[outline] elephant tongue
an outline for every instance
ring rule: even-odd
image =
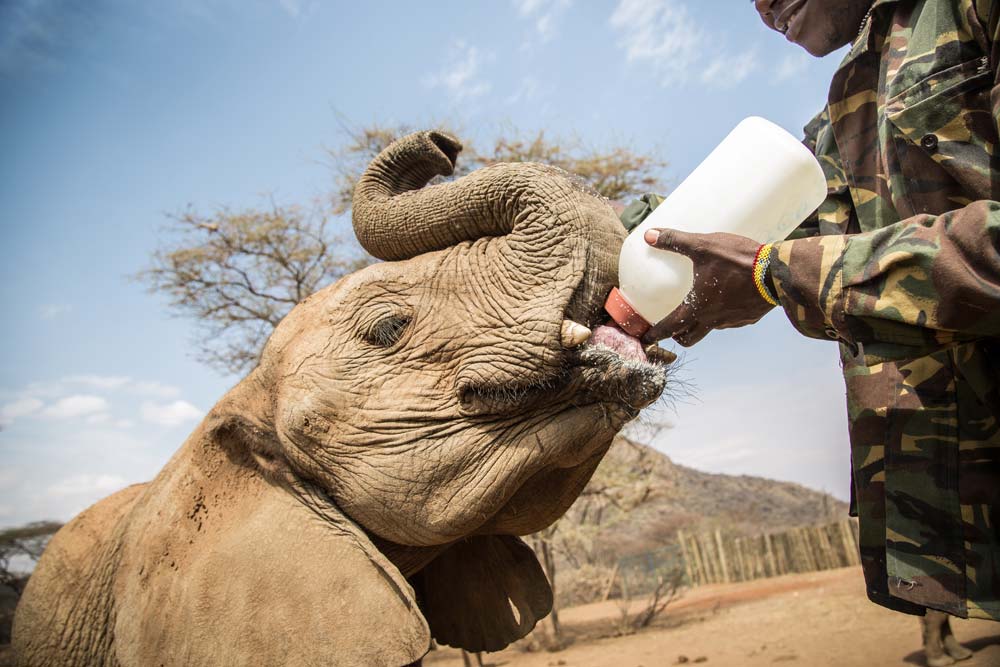
[[[639,339],[630,335],[612,323],[601,325],[595,328],[589,340],[589,344],[603,346],[612,350],[625,359],[646,362],[647,356]]]

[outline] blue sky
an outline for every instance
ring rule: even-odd
[[[0,5],[0,295],[5,315],[0,339],[0,526],[48,517],[64,519],[118,487],[152,477],[216,400],[236,381],[199,364],[191,356],[192,323],[170,317],[164,303],[127,278],[146,265],[171,211],[259,206],[267,195],[282,203],[307,202],[329,190],[332,177],[323,148],[339,142],[338,116],[356,125],[376,121],[423,127],[439,118],[463,129],[467,138],[489,139],[503,125],[581,138],[596,145],[628,144],[667,159],[666,185],[678,183],[742,117],[762,115],[796,133],[821,106],[838,56],[816,61],[764,28],[746,0],[516,0],[512,2],[357,3],[298,0],[178,0],[174,2],[11,0]],[[843,392],[833,344],[800,338],[779,312],[753,328],[715,333],[688,353],[684,374],[697,396],[679,404],[657,446],[677,461],[710,471],[755,474],[796,481],[847,497],[848,459]]]

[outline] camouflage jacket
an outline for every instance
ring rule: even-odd
[[[847,389],[855,505],[860,521],[861,551],[869,598],[886,607],[917,614],[929,606],[957,615],[1000,620],[1000,139],[1000,35],[1000,0],[876,0],[871,16],[832,80],[827,108],[807,129],[807,141],[825,166],[830,196],[797,235],[779,244],[771,270],[781,304],[794,326],[808,337],[838,339]]]

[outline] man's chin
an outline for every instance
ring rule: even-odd
[[[834,52],[850,42],[838,43],[831,43],[825,40],[819,44],[814,40],[800,38],[789,39],[794,43],[799,46],[813,57],[820,58],[824,57]]]

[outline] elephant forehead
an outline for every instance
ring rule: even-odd
[[[363,289],[370,284],[388,283],[415,284],[425,280],[430,276],[437,274],[440,270],[440,265],[448,252],[448,250],[423,254],[410,259],[394,261],[378,261],[347,276],[340,281],[347,290]]]
[[[443,348],[466,345],[486,331],[488,339],[539,343],[537,334],[560,322],[569,296],[583,277],[585,267],[566,265],[560,273],[546,281],[532,279],[532,264],[521,265],[503,260],[504,238],[485,239],[403,261],[379,263],[347,277],[301,304],[283,321],[268,347],[281,349],[286,365],[298,365],[304,358],[313,358],[333,342],[339,342],[346,346],[333,351],[356,357],[352,339],[365,326],[390,315],[398,315],[410,322],[412,331],[409,352],[439,352]]]
[[[578,281],[587,269],[591,259],[581,238],[565,238],[556,243],[537,242],[533,253],[520,253],[511,249],[512,238],[504,237],[491,237],[460,243],[447,249],[429,252],[407,260],[378,262],[343,278],[338,284],[337,300],[344,301],[354,298],[364,298],[371,292],[421,286],[450,291],[467,291],[489,289],[507,290],[551,284],[571,278]]]

